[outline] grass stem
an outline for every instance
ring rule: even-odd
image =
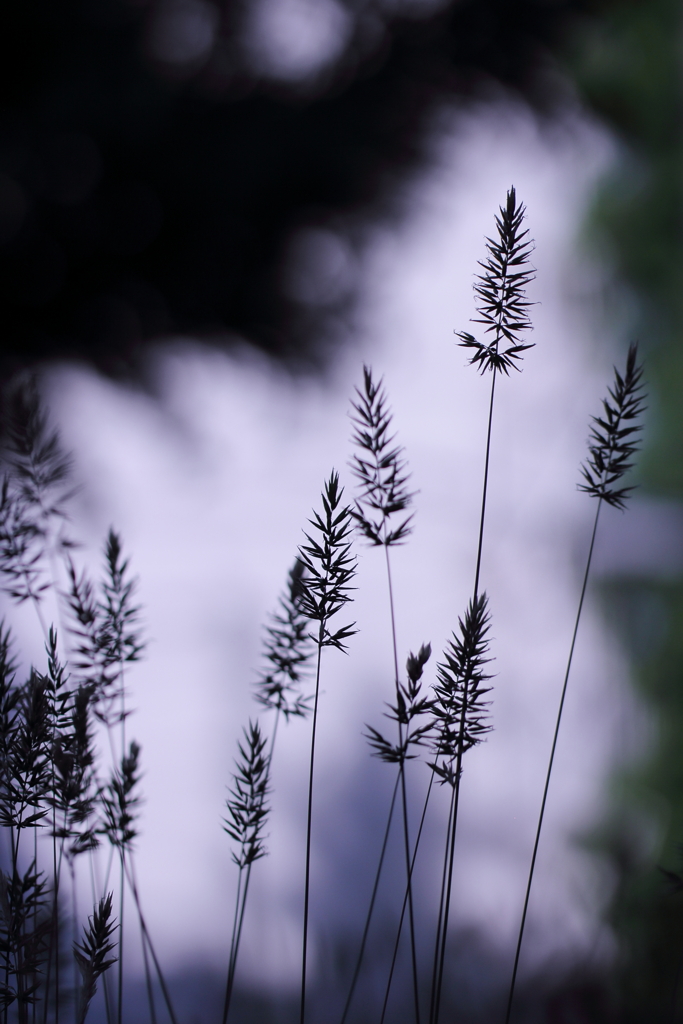
[[[563,684],[543,792],[530,866],[523,907],[505,1016],[505,1024],[510,1022],[522,944],[530,896],[551,776],[573,657],[590,571],[602,501],[599,498],[594,520],[589,549],[578,607]]]

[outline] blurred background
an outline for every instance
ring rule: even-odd
[[[395,562],[401,652],[431,640],[438,658],[471,589],[488,392],[453,340],[475,314],[470,287],[497,209],[512,183],[527,206],[538,276],[530,290],[536,347],[498,393],[484,581],[493,605],[496,669],[493,734],[465,767],[448,999],[452,1020],[497,1021],[508,980],[532,838],[593,510],[576,488],[589,423],[627,344],[636,338],[645,357],[649,399],[639,490],[626,515],[604,516],[587,612],[580,637],[521,966],[519,1021],[653,1022],[683,1019],[678,992],[683,956],[683,907],[661,869],[683,871],[682,631],[683,604],[682,227],[682,11],[674,0],[76,0],[55,5],[35,0],[8,9],[2,35],[0,134],[0,369],[5,384],[21,371],[34,370],[75,464],[74,534],[85,544],[78,558],[94,566],[110,523],[120,529],[139,578],[151,646],[130,681],[145,769],[146,803],[137,859],[143,902],[185,1020],[204,1020],[220,992],[236,879],[220,821],[238,736],[251,714],[263,633],[326,475],[336,465],[351,490],[348,405],[367,361],[385,382],[418,492],[414,536]],[[365,721],[378,726],[391,689],[390,634],[378,553],[359,547],[358,633],[346,658],[330,656],[323,696],[313,869],[312,966],[316,1020],[337,1019],[362,922],[391,781],[361,738]],[[238,973],[242,1019],[285,1020],[295,1008],[300,935],[307,725],[295,722],[278,737],[269,858],[257,866]],[[391,882],[381,894],[372,963],[356,1019],[374,1019],[372,998],[397,907]],[[420,895],[420,926],[428,931],[436,903],[430,871],[431,844]],[[29,656],[40,660],[40,635],[23,618],[17,626]],[[128,1019],[138,1019],[133,975]]]

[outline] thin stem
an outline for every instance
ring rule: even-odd
[[[450,800],[445,844],[438,917],[434,952],[429,1017],[430,1024],[433,1020],[439,968],[439,954],[441,946],[441,937],[443,924],[444,904],[447,884],[451,828],[454,806],[455,793],[453,789]]]
[[[452,881],[454,862],[454,854],[459,802],[460,782],[462,771],[463,739],[465,714],[467,705],[467,684],[466,686],[463,704],[456,770],[456,780],[454,790],[454,797],[452,818],[447,890],[444,904],[443,923],[441,939],[441,948],[438,979],[435,999],[433,1024],[438,1024],[440,1008],[444,968],[452,887]]]
[[[124,902],[125,890],[124,886],[125,860],[125,853],[122,847],[120,853],[120,899],[119,922],[119,942],[118,987],[117,1020],[118,1024],[122,1024],[123,971],[124,939]]]
[[[247,869],[247,873],[245,883],[240,913],[234,952],[230,966],[229,971],[223,1019],[223,1024],[226,1024],[233,990],[236,968],[237,956],[240,942],[250,878],[252,865],[251,862]]]
[[[117,1024],[122,1024],[123,979],[124,963],[124,913],[125,891],[125,850],[123,844],[120,849],[121,862],[120,881],[120,907],[119,932],[118,992]],[[126,735],[125,690],[124,667],[122,658],[119,664],[120,694],[121,741],[121,765],[126,755]]]
[[[72,897],[72,936],[73,934],[72,949],[76,945],[78,938],[78,922],[77,899],[74,858],[69,858],[69,868],[71,881]],[[78,993],[79,983],[79,973],[77,961],[74,956],[73,968],[74,988],[74,994]],[[74,1001],[74,1016],[75,1024],[78,1024],[78,1000],[75,996]]]
[[[240,905],[242,885],[243,868],[240,867],[238,875],[238,881],[235,904],[235,908],[229,955],[228,966],[222,1023],[223,1024],[227,1021],[231,991],[231,987],[232,968],[239,920],[240,912]]]
[[[124,862],[124,866],[127,880],[133,896],[139,919],[140,924],[148,945],[149,951],[152,957],[157,974],[164,999],[172,1024],[178,1024],[173,1008],[165,979],[155,951],[153,943],[142,912],[138,889],[135,877],[130,871],[129,867]]]
[[[149,965],[149,959],[145,934],[141,926],[140,930],[145,976],[146,987],[150,1014],[151,1024],[156,1024],[157,1020],[150,966]]]
[[[408,893],[409,923],[414,1000],[416,1024],[420,1024],[419,989],[418,980],[413,901],[411,864],[407,799],[404,761],[399,766],[399,778],[401,785],[401,792],[404,844]],[[389,596],[396,694],[399,698],[399,677],[395,613],[389,551],[389,546],[386,542],[386,533],[387,527],[385,518],[383,526],[385,541],[384,547]],[[398,724],[399,750],[403,748],[403,732],[402,725],[399,719]]]
[[[149,963],[147,945],[150,941],[142,926],[142,922],[139,919],[140,927],[141,941],[147,994],[151,1020],[152,1024],[156,1024],[156,1010],[154,998],[152,978]],[[129,868],[131,876],[135,882],[135,891],[137,891],[137,883],[133,851],[129,849]],[[106,971],[103,977],[106,978]]]
[[[602,502],[601,497],[598,501],[578,608],[562,690],[546,777],[531,861],[520,926],[505,1019],[505,1024],[509,1024],[516,982],[519,960],[537,855],[550,781],[567,688],[589,575]]]
[[[394,787],[377,869],[357,960],[353,976],[340,1024],[345,1024],[355,990],[363,959],[381,874],[393,816],[400,778],[398,773]]]
[[[305,1024],[306,973],[307,959],[310,870],[313,782],[316,733],[322,648],[324,636],[324,623],[321,622],[319,633],[317,658],[316,677],[312,731],[309,777],[307,822],[305,875],[304,908],[302,963],[301,999],[300,1008],[300,1024]]]
[[[488,420],[486,449],[485,458],[485,463],[479,531],[473,600],[477,600],[481,565],[485,519],[489,470],[493,413],[496,377],[496,367],[494,366],[492,372],[492,379]]]
[[[242,893],[242,882],[244,866],[240,865],[239,869],[238,880],[230,948],[222,1024],[226,1024],[231,1000],[238,953],[241,937],[250,877],[253,861],[248,864],[245,885]],[[276,713],[267,762],[268,775],[270,775],[281,710],[278,706]],[[265,795],[265,789],[261,798],[260,804],[262,808]]]
[[[385,994],[380,1022],[380,1024],[384,1023],[395,968],[403,923],[408,902],[408,884],[404,896],[399,922]],[[414,870],[417,855],[425,821],[434,779],[434,771],[432,770],[422,812],[412,857],[410,869],[411,878]]]
[[[97,874],[97,863],[96,850],[91,848],[89,855],[92,897],[93,905],[96,905],[102,893]],[[104,971],[102,977],[106,1018],[107,1024],[111,1024],[112,1018],[110,1003],[108,980],[108,972]]]

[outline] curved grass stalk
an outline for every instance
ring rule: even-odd
[[[410,843],[405,765],[407,746],[404,740],[403,700],[399,675],[396,621],[389,548],[404,542],[412,531],[412,514],[405,515],[414,495],[408,488],[409,475],[406,470],[403,448],[394,444],[395,438],[390,432],[392,418],[382,380],[375,385],[370,367],[363,366],[364,390],[356,389],[358,400],[353,402],[354,442],[358,450],[351,463],[352,470],[361,485],[354,515],[360,531],[373,546],[380,546],[384,548],[389,602],[396,701],[395,716],[398,733],[398,747],[393,750],[375,730],[371,730],[372,742],[381,758],[399,764],[397,783],[400,787],[405,865],[408,890],[409,924],[414,1007],[416,1024],[420,1024],[420,1008],[410,851]],[[374,904],[374,898],[384,860],[385,838],[361,947],[363,952]],[[347,1006],[356,983],[359,964],[353,980]],[[398,512],[402,518],[396,526],[391,520]],[[385,834],[388,837],[394,798]]]
[[[323,515],[315,512],[309,522],[317,534],[306,534],[306,543],[300,547],[300,558],[307,573],[302,581],[301,608],[309,619],[319,624],[317,634],[312,636],[317,648],[316,670],[309,770],[304,891],[304,901],[300,1011],[300,1024],[305,1024],[309,908],[313,789],[317,723],[319,702],[322,652],[326,646],[345,652],[345,640],[355,633],[354,624],[349,624],[331,633],[329,627],[330,620],[350,601],[351,582],[355,574],[355,558],[351,553],[350,537],[352,514],[350,507],[340,505],[344,489],[340,487],[338,474],[333,470],[322,494]]]
[[[550,782],[577,636],[587,588],[602,502],[623,511],[633,487],[622,486],[622,478],[633,467],[633,459],[639,447],[639,436],[642,426],[637,422],[645,410],[642,378],[643,369],[637,358],[637,345],[630,345],[623,377],[615,368],[615,381],[603,403],[602,416],[593,417],[589,442],[589,456],[581,469],[582,479],[579,489],[596,498],[598,502],[594,520],[578,606],[556,720],[530,865],[506,1009],[505,1024],[510,1022],[524,932]]]
[[[523,353],[532,347],[532,343],[522,339],[522,332],[529,330],[531,326],[528,310],[532,304],[526,297],[525,288],[533,280],[534,272],[529,262],[533,246],[526,229],[522,229],[525,213],[525,207],[517,201],[516,191],[513,186],[507,194],[506,205],[500,207],[496,217],[497,239],[486,238],[487,256],[479,264],[483,272],[478,275],[474,288],[478,315],[473,321],[484,326],[485,341],[479,341],[469,332],[456,332],[461,345],[472,353],[469,362],[482,372],[492,371],[481,504],[473,595],[468,612],[480,608],[480,580],[489,478],[492,429],[497,373],[508,375],[511,369],[519,370]],[[460,731],[456,740],[458,747],[453,752],[455,775],[447,780],[453,788],[449,814],[450,836],[447,840],[446,875],[442,877],[441,891],[445,894],[440,904],[436,934],[433,984],[430,1002],[430,1024],[438,1024],[449,918],[462,757],[467,709],[467,683],[465,683]]]

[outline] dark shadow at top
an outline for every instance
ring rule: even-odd
[[[224,346],[238,334],[299,368],[324,366],[330,351],[330,322],[342,315],[353,295],[354,223],[397,213],[397,184],[421,165],[424,129],[429,113],[444,99],[470,99],[495,82],[549,112],[563,96],[554,61],[584,4],[581,0],[462,0],[450,3],[326,3],[332,18],[327,57],[300,73],[271,69],[258,50],[257,0],[221,4],[212,0],[32,0],[7,7],[0,44],[0,300],[4,317],[0,355],[4,376],[20,367],[63,358],[84,359],[115,378],[134,379],[144,374],[146,342],[173,333],[187,333]]]

